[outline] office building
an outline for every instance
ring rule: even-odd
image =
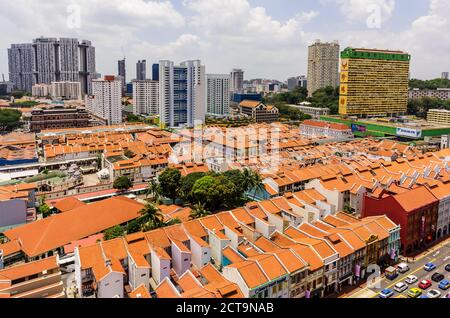
[[[159,106],[160,122],[162,126],[178,127],[184,125],[193,126],[195,121],[200,121],[204,122],[206,110],[205,66],[201,65],[200,60],[197,60],[184,62],[177,66],[171,61],[164,60],[159,62]]]
[[[32,86],[36,84],[51,84],[51,82],[59,82],[63,81],[76,82],[80,82],[82,94],[90,93],[91,89],[91,80],[96,77],[95,54],[95,50],[90,41],[84,40],[80,42],[76,39],[72,38],[49,38],[39,37],[28,44],[12,44],[8,51],[9,78],[14,85],[14,89],[32,92]]]
[[[442,109],[430,109],[427,114],[427,121],[430,123],[448,125],[450,125],[450,110]]]
[[[9,94],[13,91],[13,84],[10,82],[2,80],[4,81],[2,82],[0,82],[0,96],[3,96]]]
[[[159,64],[156,64],[156,63],[152,65],[152,79],[155,81],[159,81]]]
[[[409,90],[409,98],[412,99],[427,97],[436,98],[443,100],[445,100],[450,99],[450,88],[438,88],[434,90],[432,89],[423,89],[416,88]]]
[[[51,90],[50,92],[52,99],[69,100],[77,100],[81,99],[81,86],[80,82],[72,82],[66,81],[68,82],[52,82],[50,86],[51,86]]]
[[[207,113],[214,116],[225,116],[229,115],[230,99],[229,93],[230,91],[230,75],[226,74],[207,74]]]
[[[292,77],[287,80],[287,82],[288,90],[291,91],[295,90],[298,86],[299,87],[307,88],[307,80],[306,76],[300,76],[296,77]]]
[[[241,92],[243,91],[244,83],[244,71],[241,69],[233,69],[233,71],[231,73],[231,80],[230,91],[233,92]]]
[[[362,117],[377,115],[396,115],[406,113],[408,100],[408,86],[410,59],[411,57],[408,53],[397,51],[346,48],[341,54],[341,76],[339,110],[339,114],[344,115],[354,115]]]
[[[86,96],[86,109],[93,114],[106,120],[109,125],[119,124],[122,123],[121,83],[120,79],[114,76],[105,76],[104,79],[97,79],[92,81],[92,95]]]
[[[313,45],[309,46],[308,53],[308,83],[307,81],[308,95],[311,97],[313,93],[319,89],[329,86],[336,87],[339,85],[339,52],[340,48],[338,42],[328,43],[322,43],[318,39]]]
[[[142,80],[146,80],[146,60],[141,60],[143,61],[138,61],[136,65],[136,79],[140,81]]]
[[[328,108],[314,107],[310,106],[311,104],[307,102],[304,102],[299,105],[287,105],[293,107],[294,107],[301,111],[303,113],[309,115],[313,118],[316,119],[320,119],[322,115],[323,116],[328,116],[330,113],[330,109]]]
[[[133,90],[132,88],[133,96],[133,113],[136,115],[154,115],[158,114],[159,106],[159,82],[151,80],[132,80]]]
[[[442,74],[441,78],[443,79],[447,79],[448,81],[449,77],[449,72],[442,72]]]
[[[118,61],[118,76],[120,77],[122,85],[122,95],[125,95],[126,87],[126,60],[125,58],[123,59]]]

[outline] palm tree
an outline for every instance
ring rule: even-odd
[[[211,215],[211,212],[206,210],[205,208],[205,204],[203,203],[198,203],[194,205],[190,214],[190,218],[192,219],[196,219],[201,218],[206,216]]]
[[[139,221],[142,231],[147,231],[162,227],[164,224],[164,216],[159,209],[152,204],[151,203],[147,203],[144,208],[140,211],[141,216],[139,219]]]
[[[242,174],[243,178],[242,183],[243,188],[245,191],[249,191],[253,189],[253,197],[257,196],[256,195],[256,191],[262,186],[262,179],[259,173],[253,170],[245,168]]]
[[[148,186],[146,194],[146,199],[151,195],[153,199],[154,202],[159,202],[160,200],[160,186],[157,182],[155,178],[151,179],[148,185]]]

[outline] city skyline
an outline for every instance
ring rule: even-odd
[[[0,15],[0,28],[11,30],[0,39],[0,73],[8,74],[7,49],[12,43],[28,43],[31,39],[41,37],[74,37],[91,40],[97,51],[98,72],[102,74],[116,74],[116,61],[126,55],[128,69],[133,69],[137,60],[146,59],[152,64],[161,59],[180,60],[201,59],[210,73],[228,73],[234,68],[243,68],[246,73],[246,79],[263,77],[281,80],[307,73],[307,47],[317,39],[324,41],[338,40],[342,49],[348,46],[408,51],[412,55],[411,68],[411,77],[426,79],[440,77],[441,73],[450,70],[450,50],[448,36],[449,21],[445,18],[449,12],[444,0],[414,1],[376,0],[359,1],[349,0],[293,1],[283,0],[274,3],[264,0],[229,0],[226,5],[217,0],[176,0],[163,2],[134,0],[124,5],[119,1],[108,1],[98,0],[86,10],[88,4],[85,0],[65,1],[47,6],[47,0],[35,1],[20,0],[13,3],[4,3]],[[77,22],[77,8],[81,10]],[[54,18],[45,19],[49,14]]]

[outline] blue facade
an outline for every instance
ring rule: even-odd
[[[239,103],[240,103],[244,100],[250,100],[255,101],[262,102],[262,95],[258,93],[233,93],[232,96],[232,102]]]
[[[9,160],[2,158],[0,158],[0,166],[8,166],[26,164],[36,163],[38,162],[38,158],[29,159],[25,159]]]
[[[152,80],[157,81],[159,81],[159,64],[153,64],[152,67]]]
[[[186,124],[188,121],[188,90],[187,69],[183,67],[175,67],[174,70],[174,113],[173,111],[174,117],[174,126],[178,126],[182,124]]]
[[[133,84],[131,83],[127,83],[126,86],[126,93],[129,94],[133,94]]]

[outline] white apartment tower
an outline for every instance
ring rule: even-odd
[[[229,116],[230,96],[229,94],[230,90],[230,85],[231,79],[230,75],[226,74],[207,74],[207,114],[215,116]]]
[[[231,78],[230,91],[233,92],[242,92],[244,87],[244,83],[243,85],[244,79],[244,71],[241,69],[233,69],[233,71],[231,73]]]
[[[53,99],[72,100],[77,100],[81,99],[81,86],[80,82],[72,82],[68,81],[66,82],[52,82],[51,85],[51,96]]]
[[[336,41],[332,43],[322,43],[318,40],[308,48],[308,79],[307,83],[308,95],[311,97],[314,92],[321,88],[329,86],[335,87],[339,86],[340,79],[339,76],[339,60],[340,48],[338,42]]]
[[[176,67],[172,61],[162,60],[159,64],[159,106],[160,122],[162,126],[176,127],[185,126],[193,126],[196,120],[204,122],[206,110],[206,87],[205,66],[201,65],[201,60],[187,61],[182,63]]]
[[[136,115],[144,114],[142,115],[157,115],[159,112],[159,82],[151,80],[132,80],[133,90],[133,99],[134,103],[133,108],[133,113]]]
[[[113,125],[122,123],[122,104],[121,100],[122,92],[122,86],[120,78],[113,76],[105,76],[104,79],[97,79],[92,81],[92,95],[86,96],[86,109],[96,115],[107,120],[109,125]]]

